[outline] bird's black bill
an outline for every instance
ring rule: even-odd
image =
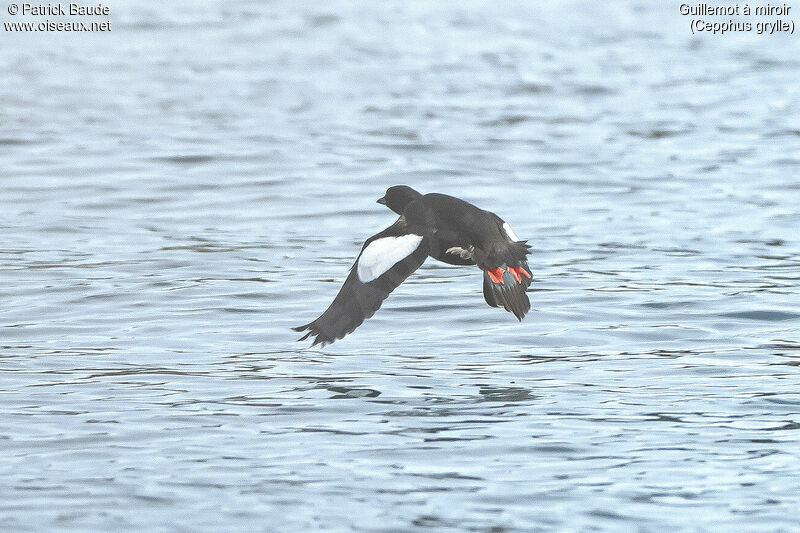
[[[378,198],[377,203],[384,205],[386,205],[386,199],[387,198],[383,197],[379,199]]]

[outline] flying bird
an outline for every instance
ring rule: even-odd
[[[521,321],[530,308],[527,290],[533,278],[526,259],[530,246],[516,236],[509,224],[496,215],[458,198],[438,193],[422,194],[408,186],[398,185],[389,188],[379,202],[399,215],[394,224],[366,240],[339,292],[325,312],[314,321],[292,329],[299,332],[308,331],[300,340],[314,336],[312,345],[332,343],[350,333],[376,312],[388,295],[430,257],[452,265],[477,265],[483,272],[483,294],[488,306],[505,308]]]

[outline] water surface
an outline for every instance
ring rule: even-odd
[[[691,35],[687,21],[670,2],[459,3],[177,2],[155,6],[140,1],[111,6],[114,31],[104,34],[2,34],[0,103],[0,528],[9,531],[535,531],[794,530],[800,517],[800,335],[800,130],[799,47],[796,36]],[[397,183],[457,195],[498,213],[533,246],[532,310],[523,323],[483,303],[479,271],[427,262],[354,335],[323,349],[310,349],[288,328],[312,320],[330,303],[364,239],[392,223],[394,215],[374,201]]]

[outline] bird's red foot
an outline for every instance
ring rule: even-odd
[[[502,267],[497,267],[493,268],[486,268],[485,270],[494,283],[503,284],[503,275],[504,271]]]
[[[521,275],[527,278],[531,278],[531,276],[525,269],[521,267],[517,267],[509,266],[507,271],[512,274],[517,282],[521,282],[522,280]]]

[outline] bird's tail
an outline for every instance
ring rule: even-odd
[[[492,272],[484,271],[483,278],[483,293],[487,304],[493,307],[502,307],[513,314],[521,321],[530,309],[530,302],[527,295],[527,289],[530,285],[532,280],[532,274],[526,261],[522,261],[520,267],[508,267],[504,264],[498,269],[493,269]],[[502,269],[502,273],[499,277],[500,269]]]

